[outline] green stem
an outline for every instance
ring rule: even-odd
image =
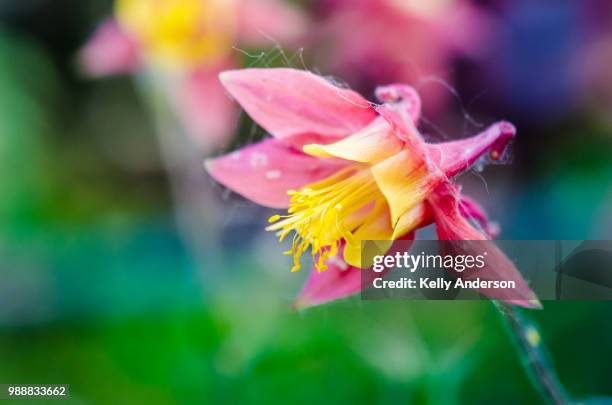
[[[217,234],[223,226],[223,215],[219,214],[220,207],[213,192],[214,184],[206,177],[203,162],[205,153],[195,146],[185,132],[168,100],[167,83],[164,82],[165,78],[152,71],[145,71],[136,76],[136,85],[155,123],[161,159],[169,180],[173,201],[176,224],[181,237],[198,267],[205,297],[219,275],[215,269],[221,268],[222,259]]]
[[[542,341],[542,337],[535,323],[527,318],[527,316],[518,308],[499,302],[494,302],[506,324],[507,328],[513,339],[516,347],[520,354],[525,368],[531,378],[532,382],[547,402],[553,404],[569,404],[571,402],[564,388],[558,378],[549,358],[547,351]]]

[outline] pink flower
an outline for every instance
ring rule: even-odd
[[[145,70],[157,72],[156,78],[167,83],[166,87],[176,111],[188,132],[199,145],[207,149],[223,147],[232,136],[237,118],[237,111],[216,78],[220,72],[237,65],[236,52],[231,47],[236,43],[247,46],[269,45],[271,40],[290,44],[296,41],[304,32],[306,25],[305,17],[296,9],[279,0],[116,0],[115,16],[102,23],[80,53],[79,61],[84,74],[95,77],[130,73]]]
[[[286,253],[294,258],[293,272],[299,270],[301,255],[309,250],[315,262],[311,276],[296,303],[300,307],[311,306],[357,293],[361,290],[361,240],[387,241],[386,249],[392,248],[392,240],[413,239],[414,231],[433,222],[437,225],[441,240],[486,240],[494,229],[489,227],[484,212],[476,203],[461,196],[452,182],[452,178],[486,155],[499,160],[516,131],[508,122],[499,122],[478,135],[467,139],[437,144],[426,144],[415,126],[420,114],[420,98],[410,86],[394,85],[378,88],[377,95],[382,105],[373,105],[353,91],[334,86],[323,78],[305,71],[289,69],[246,69],[221,73],[221,82],[252,118],[274,137],[205,163],[207,170],[217,181],[256,203],[275,208],[288,208],[287,214],[271,216],[268,230],[276,232],[281,241],[292,234],[292,248]],[[534,295],[514,266],[500,251],[495,251],[496,275],[506,280],[515,280],[519,286],[510,302],[525,306],[537,306]],[[479,231],[466,218],[484,224],[485,231]]]
[[[489,16],[469,2],[453,0],[320,0],[322,8],[327,11],[327,17],[322,24],[321,30],[317,32],[315,42],[323,44],[316,47],[316,66],[339,75],[351,85],[365,91],[370,91],[372,86],[392,82],[415,83],[431,77],[448,81],[453,58],[458,55],[477,57],[486,45],[490,32],[494,27]],[[450,92],[438,84],[424,85],[421,91],[427,103],[428,111],[439,109]]]

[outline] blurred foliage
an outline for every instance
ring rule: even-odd
[[[53,86],[57,82],[52,69],[42,52],[6,35],[0,35],[0,193],[3,197],[0,203],[0,217],[3,223],[32,214],[37,209],[34,205],[39,204],[44,206],[46,201],[43,197],[48,190],[46,182],[51,180],[39,173],[46,173],[45,151],[48,149],[47,140],[42,137],[51,127],[44,105],[53,105],[58,89]],[[28,65],[29,69],[22,68]]]

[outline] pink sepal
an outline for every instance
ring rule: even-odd
[[[286,208],[289,204],[288,190],[297,190],[308,184],[324,179],[346,166],[348,162],[337,159],[321,159],[307,155],[275,139],[269,139],[246,147],[224,156],[206,161],[206,167],[211,176],[220,183],[248,199],[258,204],[274,208]]]
[[[221,73],[219,77],[223,85],[249,115],[255,121],[275,137],[290,143],[299,148],[307,143],[329,143],[357,132],[376,117],[376,113],[367,100],[353,91],[335,86],[323,78],[307,71],[284,68],[273,68],[269,69],[252,69],[232,70]]]

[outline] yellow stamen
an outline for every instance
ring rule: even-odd
[[[338,253],[340,242],[344,240],[351,245],[355,245],[359,243],[354,237],[352,233],[360,224],[359,220],[347,221],[348,217],[373,202],[385,202],[384,198],[367,166],[356,165],[339,172],[321,181],[307,186],[300,190],[292,190],[288,193],[291,197],[287,216],[274,215],[268,221],[273,224],[265,228],[269,231],[276,231],[280,242],[291,232],[295,233],[291,249],[285,253],[293,256],[294,264],[292,271],[298,271],[300,267],[300,256],[310,247],[317,271],[323,271],[327,269],[326,261]]]
[[[281,216],[279,215],[274,215],[272,216],[268,219],[269,224],[270,223],[272,223],[276,222],[281,219]]]

